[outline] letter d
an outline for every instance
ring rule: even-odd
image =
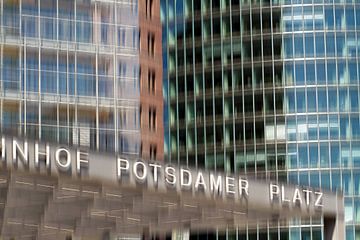
[[[180,172],[180,184],[181,188],[191,188],[192,180],[191,172],[189,170],[183,169],[181,167]],[[184,178],[187,177],[187,179]]]

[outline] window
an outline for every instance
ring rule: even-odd
[[[135,27],[132,31],[132,47],[136,49],[138,49],[138,43],[139,45],[138,39],[139,41],[138,36],[138,31]]]
[[[148,52],[149,56],[150,56],[154,57],[155,49],[155,38],[154,33],[148,33]]]
[[[138,30],[138,46],[139,44],[138,49],[141,50],[141,32],[142,31]]]
[[[148,120],[149,128],[150,130],[155,131],[156,129],[156,108],[154,107],[150,107],[149,110],[149,116]]]
[[[6,55],[5,57],[4,55],[3,66],[3,76],[2,74],[3,88],[6,90],[18,90],[19,88],[19,71],[18,73],[19,67],[19,60],[14,56]],[[38,81],[37,77],[33,79],[35,80],[33,81]]]
[[[314,57],[314,36],[311,34],[306,34],[305,37],[305,56],[308,57]]]
[[[143,143],[141,140],[140,149],[140,155],[143,156]]]
[[[155,94],[155,71],[153,70],[149,70],[148,73],[148,89],[149,93]]]
[[[139,120],[140,128],[142,125],[142,106],[141,105],[139,109],[140,115]]]
[[[44,38],[49,39],[53,39],[55,34],[54,33],[55,25],[55,21],[53,19],[49,18],[41,18],[40,22],[41,24],[41,37]]]
[[[101,19],[101,43],[106,44],[108,41],[108,25],[106,24],[106,20],[104,16],[102,16]]]
[[[316,52],[316,56],[319,57],[323,57],[324,55],[325,50],[324,47],[325,46],[324,39],[324,35],[322,34],[316,34],[315,36]]]
[[[16,133],[19,122],[19,111],[17,111],[17,105],[12,106],[8,105],[4,105],[3,108],[2,121],[3,131],[6,132],[12,132]],[[35,113],[37,113],[38,112],[30,113],[27,112],[27,116],[29,120],[30,119],[29,115],[34,115],[35,120],[32,122],[36,122],[36,118]]]
[[[120,46],[125,47],[126,45],[126,29],[122,27],[119,27],[117,33],[118,37],[117,35],[118,41],[118,46]],[[106,24],[101,24],[104,25]]]
[[[152,18],[153,8],[153,0],[146,0],[146,17]]]
[[[295,34],[294,36],[294,40],[295,56],[298,57],[304,57],[303,42],[303,35],[301,34]]]
[[[326,52],[327,56],[335,56],[335,38],[334,33],[327,33],[326,40]]]
[[[76,37],[77,42],[87,42],[87,43],[92,41],[92,15],[85,11],[81,11],[77,12],[76,31]]]
[[[127,67],[125,62],[119,62],[118,65],[118,73],[117,73],[119,77],[126,77],[127,73]]]
[[[154,144],[150,144],[150,160],[156,160],[157,150],[157,146]]]

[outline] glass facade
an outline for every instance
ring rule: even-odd
[[[242,174],[260,179],[269,179],[343,192],[345,201],[346,239],[360,239],[360,165],[359,79],[360,69],[359,53],[360,47],[360,2],[355,0],[196,0],[162,0],[161,11],[163,26],[163,54],[165,105],[165,148],[168,162]],[[194,240],[202,237],[240,239],[324,239],[323,219],[295,219],[287,223],[269,223],[268,229],[233,229],[223,232],[192,234]]]
[[[3,133],[19,135],[49,141],[54,141],[70,145],[81,145],[100,150],[115,151],[127,154],[138,154],[140,147],[140,130],[139,107],[140,99],[139,76],[139,41],[138,0],[113,1],[64,0],[5,0],[1,2],[0,36],[1,58],[0,69],[0,107],[1,129]]]

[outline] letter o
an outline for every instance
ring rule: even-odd
[[[66,171],[70,168],[71,164],[71,158],[70,153],[67,149],[63,148],[59,148],[58,150],[57,148],[55,155],[56,163],[60,168],[61,170]],[[65,152],[66,154],[66,162],[64,165],[60,160],[60,156],[62,152]]]
[[[136,178],[141,181],[145,181],[145,180],[147,176],[147,170],[146,166],[143,162],[139,161],[137,162],[133,165],[133,171]],[[143,171],[143,173],[141,177],[138,173],[138,165],[142,165]]]

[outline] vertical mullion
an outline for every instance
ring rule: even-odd
[[[292,52],[293,52],[291,61],[292,63],[292,70],[294,74],[295,78],[293,83],[296,87],[296,77],[295,72],[296,68],[295,65],[296,63],[294,59],[295,53],[295,49],[293,46]],[[297,126],[295,131],[296,133],[296,143],[297,161],[297,167],[298,169],[300,165],[299,162],[299,144],[297,140],[298,132],[298,128]],[[295,113],[297,110],[297,93],[296,88],[294,88],[295,106]],[[291,19],[292,25],[292,29],[294,29],[293,27],[294,23],[294,19],[293,8],[291,9],[292,13]],[[295,37],[293,31],[292,34],[292,45],[295,46]],[[294,116],[295,120],[295,125],[298,126],[298,122],[297,115]],[[297,170],[297,183],[299,183],[299,173]],[[277,126],[277,121],[276,117],[274,120],[275,126]],[[277,154],[277,149],[275,149],[275,154]],[[275,101],[273,101],[273,104],[275,104]]]
[[[173,161],[172,146],[171,127],[172,129],[171,122],[171,106],[170,87],[170,75],[169,70],[166,71],[167,85],[167,99],[166,97],[167,103],[167,108],[169,116],[170,116],[167,123],[168,133],[168,141],[169,147],[168,145],[169,153],[169,157],[168,161],[171,162]],[[166,20],[166,22],[165,22],[168,35],[169,35],[169,11],[167,11]],[[169,56],[170,51],[169,50],[169,41],[167,36],[166,52],[166,56]],[[165,1],[166,9],[169,9],[169,4],[167,0],[163,0]],[[176,86],[176,80],[175,82],[175,88]],[[175,90],[176,92],[176,87]]]
[[[304,60],[302,62],[303,66],[303,70],[304,74],[303,73],[304,79],[303,78],[304,82],[305,104],[305,110],[306,114],[305,123],[307,127],[308,125],[308,121],[307,94],[308,88],[307,90],[306,71],[306,62],[305,58],[307,57],[305,49],[306,49],[305,44],[305,35],[303,31],[302,33],[302,49],[304,56],[303,55]],[[310,145],[308,142],[306,147],[307,149],[307,157],[308,161],[307,166],[309,169],[310,165]],[[307,173],[307,180],[309,184],[310,182],[310,175],[311,174]],[[304,20],[304,10],[302,7],[302,17]],[[315,29],[314,22],[313,20],[313,29]],[[312,15],[314,15],[314,9],[312,12]],[[308,134],[308,132],[306,138],[309,139]],[[303,25],[305,24],[303,20]],[[303,26],[302,26],[303,28],[305,27]]]
[[[232,19],[233,15],[232,8],[232,0],[230,0],[230,43],[231,67],[231,82],[232,86],[231,93],[231,101],[232,113],[231,111],[232,117],[232,128],[233,126],[232,132],[233,136],[232,137],[233,145],[232,143],[233,153],[233,163],[234,169],[232,169],[232,172],[237,173],[236,162],[236,143],[235,124],[235,106],[234,93],[235,89],[234,78],[234,69],[233,50],[233,34]],[[236,228],[237,232],[238,228]],[[237,238],[237,233],[236,236]]]
[[[261,84],[260,88],[262,89],[261,94],[263,107],[265,103],[265,84],[264,75],[265,77],[264,70],[265,66],[264,65],[264,60],[265,58],[263,45],[264,47],[264,40],[263,31],[264,33],[263,24],[263,6],[261,3],[260,14],[259,12],[260,18],[260,26],[261,38],[260,42],[261,52]],[[262,121],[264,132],[266,128],[266,119],[265,115],[264,106],[261,110],[261,116],[263,123]],[[265,166],[265,178],[267,179],[270,174],[268,170],[268,162],[265,158],[264,162]],[[264,143],[263,141],[264,148],[263,150],[265,155],[265,157],[267,152],[266,143],[266,139],[264,136]],[[256,137],[256,122],[255,124],[255,139]],[[271,15],[271,9],[270,12],[265,12],[265,14],[269,14]],[[272,65],[274,65],[274,62],[272,62]],[[272,44],[271,47],[272,49]]]
[[[95,48],[96,49],[95,58],[95,88],[96,94],[95,92],[96,102],[96,110],[95,108],[96,114],[96,132],[95,130],[96,137],[95,135],[96,141],[96,149],[99,150],[99,108],[99,82],[98,73],[99,55],[99,45],[97,44]],[[95,2],[95,14],[98,18],[98,14],[97,7],[98,9],[98,4],[99,3]],[[100,22],[99,26],[101,27],[102,23],[102,20],[100,16]],[[91,133],[91,128],[90,131]]]
[[[41,46],[41,35],[40,31],[41,27],[41,0],[39,0],[38,3],[38,20],[39,18],[38,24],[39,28],[38,37],[38,77],[38,119],[38,130],[39,138],[41,141],[41,104],[41,95],[42,91],[41,86]]]
[[[324,232],[325,228],[324,230],[324,219],[322,216],[321,221],[321,239],[325,239]]]
[[[337,34],[339,30],[337,29],[336,24],[336,18],[335,5],[333,8],[333,18],[335,26],[334,27],[334,41],[335,47],[336,65],[336,70],[335,74],[336,76],[336,80],[339,81],[338,70],[339,70],[338,65],[338,61]],[[331,190],[333,185],[332,182],[333,182],[332,175],[332,162],[331,160],[333,156],[331,154],[331,143],[329,140],[328,145],[328,153],[330,157],[329,165],[330,169],[329,174],[330,181],[329,185]],[[339,82],[337,82],[337,88],[336,88],[338,100],[337,103],[338,103],[337,120],[340,127],[340,104],[339,99],[340,101],[339,94]],[[341,132],[339,128],[338,133],[338,139],[336,139],[338,143],[339,148],[339,152],[341,147],[340,141],[341,137]],[[326,95],[327,107],[329,106],[328,103],[328,86],[326,83]],[[325,76],[326,80],[328,78],[327,73],[327,62],[325,62]],[[325,45],[325,58],[327,58],[326,49],[326,38],[324,39]],[[320,129],[318,129],[318,136],[320,139]],[[328,115],[327,116],[327,120],[328,124],[330,120]],[[330,129],[328,127],[328,134],[330,133]],[[318,124],[320,124],[319,121],[319,115],[318,118]],[[343,13],[345,14],[344,10],[343,8]],[[342,173],[339,170],[340,174]],[[328,110],[327,108],[327,112],[329,112]],[[324,8],[323,11],[325,10]],[[316,42],[316,37],[315,40]],[[345,41],[346,43],[346,38]],[[318,97],[317,100],[318,102]],[[319,108],[318,111],[319,113]]]
[[[56,70],[57,68],[56,76],[57,80],[56,78],[57,86],[57,95],[58,99],[60,95],[59,86],[59,71],[60,73],[59,68],[59,50],[58,48],[56,52],[57,60],[57,65]],[[59,102],[58,100],[56,105],[57,107],[57,141],[61,140],[60,139],[60,131],[59,114]]]
[[[3,95],[4,91],[3,86],[3,81],[0,81],[0,117],[0,125],[1,133],[3,130]],[[4,67],[3,62],[3,50],[4,46],[1,42],[0,45],[0,76],[3,80],[3,71]],[[1,14],[2,12],[2,9],[3,1],[1,1]],[[3,18],[3,14],[2,14],[1,15],[1,19]],[[0,32],[1,36],[3,36],[2,33],[3,32]],[[1,25],[1,30],[3,26],[4,25]],[[1,24],[3,23],[1,20]]]
[[[171,129],[171,106],[170,87],[170,80],[169,67],[167,67],[166,72],[167,88],[166,95],[165,100],[166,98],[166,103],[165,107],[167,108],[169,118],[167,120],[167,126],[168,146],[168,161],[172,163],[172,148]],[[167,41],[166,42],[166,55],[169,59],[169,40],[168,42],[169,34],[169,20],[166,16],[165,20],[165,24],[167,31],[166,31],[168,36],[166,37]],[[169,15],[168,0],[164,0],[165,4],[166,14],[167,16]],[[140,46],[140,41],[139,43],[139,48]],[[164,159],[165,161],[165,156]]]
[[[178,77],[178,53],[177,35],[176,35],[175,50],[175,73],[176,91],[176,126],[177,136],[176,134],[177,140],[177,165],[181,164],[180,163],[180,151],[179,132],[179,99],[178,94],[179,96]],[[174,23],[175,33],[176,34],[177,34],[177,22],[178,20],[177,15],[175,12],[174,20],[175,18],[175,25]],[[175,0],[175,5],[177,4]],[[176,10],[174,11],[177,12]]]
[[[223,56],[224,52],[223,45],[223,38],[226,36],[223,36],[223,30],[224,32],[223,25],[223,16],[222,11],[223,13],[223,7],[227,8],[225,7],[227,6],[221,6],[222,4],[226,4],[222,1],[221,0],[220,11],[220,49],[221,69],[221,82],[222,80],[221,87],[222,85],[221,90],[222,97],[221,95],[222,109],[223,116],[222,119],[222,131],[223,136],[222,143],[220,146],[222,145],[223,149],[223,167],[222,171],[228,172],[226,170],[226,163],[225,158],[226,154],[225,139],[225,124],[224,109],[225,111],[224,104],[224,61]],[[216,123],[215,122],[215,127],[216,125]],[[215,119],[215,121],[216,121],[216,117]],[[216,116],[216,112],[215,115]]]
[[[69,48],[67,45],[66,54],[66,89],[67,87],[66,91],[67,99],[69,99],[69,75],[70,77],[69,72]],[[67,142],[69,145],[70,141],[70,127],[71,129],[70,122],[70,116],[69,101],[67,101],[66,107],[67,115],[66,119],[67,123],[66,129],[67,133]],[[71,132],[73,132],[72,130]]]
[[[241,89],[242,109],[242,114],[241,118],[242,126],[242,145],[243,147],[242,152],[244,164],[244,172],[246,175],[247,171],[247,159],[245,159],[246,153],[245,134],[245,107],[244,100],[245,102],[244,91],[244,54],[241,54]],[[244,34],[243,27],[242,8],[242,4],[240,4],[240,22],[241,20],[240,29],[240,36],[241,34],[240,40],[241,50],[242,52],[244,48],[243,44],[243,32]]]
[[[356,66],[357,78],[359,82],[359,73],[360,74],[358,65],[359,59],[359,55],[358,48],[356,48]],[[354,4],[354,17],[355,25],[356,25],[355,29],[360,26],[357,26],[356,24],[358,21],[356,12],[356,8]],[[355,185],[354,183],[354,172],[352,168],[351,170],[351,176],[350,174],[353,184]],[[353,150],[353,141],[351,141],[350,147],[350,151],[352,154]],[[358,88],[358,95],[357,97],[359,103],[359,96],[360,88],[359,90],[360,85],[358,82],[357,90]],[[358,34],[355,34],[355,41],[357,42],[359,41]],[[353,233],[355,237],[355,227],[353,227]],[[355,199],[353,196],[353,204],[355,204]],[[353,190],[352,194],[355,195],[355,191]],[[360,124],[359,120],[357,123],[358,124]],[[354,189],[355,187],[354,185]],[[350,120],[351,122],[351,119]]]
[[[211,3],[210,13],[211,25],[211,35],[210,33],[211,39],[211,64],[212,92],[212,114],[213,136],[213,158],[214,162],[215,170],[217,169],[216,148],[216,130],[215,111],[215,94],[214,89],[215,91],[214,78],[214,50],[213,37],[214,33],[213,28],[213,7]]]
[[[118,29],[117,24],[117,2],[114,2],[114,24],[115,28],[114,33],[115,31],[114,43],[113,64],[113,83],[114,91],[113,89],[114,94],[114,98],[113,102],[114,106],[113,105],[114,113],[114,146],[115,152],[118,152],[118,125],[118,113],[117,102],[118,98],[117,89],[117,73],[116,75],[117,67],[117,54],[118,40],[117,33]],[[139,39],[139,43],[140,45],[140,41]]]
[[[192,49],[193,53],[192,63],[193,67],[192,71],[193,71],[192,75],[193,81],[193,108],[194,120],[193,124],[194,128],[194,135],[195,151],[194,156],[195,154],[195,165],[197,169],[198,167],[198,160],[197,137],[197,114],[196,95],[196,79],[197,81],[196,75],[195,56],[196,52],[195,51],[195,36],[194,25],[195,27],[194,20],[194,3],[195,2],[191,1],[192,7],[191,5],[192,11],[192,36]]]
[[[270,14],[270,18],[271,38],[271,53],[272,69],[271,67],[272,79],[273,79],[272,84],[273,89],[275,89],[276,85],[274,81],[275,77],[275,62],[274,41],[274,37],[273,14],[273,10],[272,1],[271,3]],[[279,179],[278,159],[277,146],[277,141],[275,141],[275,177],[277,182]],[[276,98],[275,100],[276,94],[272,93],[274,100],[274,115],[276,115]],[[274,121],[275,138],[276,140],[277,134],[277,122],[275,118]],[[266,136],[265,139],[265,156],[267,156],[267,151]],[[283,91],[283,99],[286,99],[285,88]],[[284,36],[282,36],[281,38],[282,44],[284,41]],[[284,73],[284,62],[282,67],[283,75]],[[285,147],[285,153],[287,157],[287,147]],[[283,80],[281,80],[281,84],[285,85]],[[265,127],[267,122],[267,120],[265,116]],[[286,119],[284,119],[284,123],[286,126]]]
[[[72,144],[79,145],[79,132],[80,130],[78,124],[78,103],[75,103],[74,106],[75,106],[74,111],[73,130],[73,135],[76,134],[76,138],[74,138],[78,141],[76,143],[72,142],[74,143]],[[77,48],[75,48],[74,53],[74,99],[76,99],[78,98],[77,89],[77,77],[78,79],[77,72],[77,60],[78,62],[77,55]],[[77,44],[77,0],[74,0],[74,23],[75,31],[74,35],[75,39],[75,43]],[[74,139],[73,136],[72,139]]]
[[[250,17],[250,39],[251,45],[250,43],[251,49],[251,88],[252,108],[252,112],[250,116],[252,116],[252,123],[253,128],[252,132],[253,136],[253,152],[254,158],[253,160],[255,164],[254,166],[255,174],[256,178],[257,176],[257,157],[256,153],[257,149],[256,147],[255,128],[255,120],[256,122],[255,113],[255,86],[256,88],[254,65],[254,41],[253,32],[254,34],[253,27],[253,8],[251,0],[250,2],[250,11],[249,9]]]
[[[3,131],[3,113],[4,99],[2,98],[0,98],[0,122],[1,134]]]
[[[0,1],[0,34],[2,39],[4,35],[4,9],[3,11],[4,6],[2,5],[4,5],[4,1]],[[3,66],[2,64],[1,66]],[[2,58],[1,59],[2,61]]]
[[[207,144],[206,125],[206,107],[205,88],[205,64],[204,40],[205,36],[204,31],[205,26],[204,25],[204,19],[203,12],[201,9],[201,22],[202,30],[201,35],[202,39],[201,44],[202,52],[201,50],[202,56],[201,55],[202,60],[202,64],[201,62],[202,68],[202,72],[201,70],[202,76],[202,95],[203,113],[202,111],[203,117],[203,127],[204,133],[203,131],[204,143],[204,147],[203,145],[204,151],[204,162],[205,168],[207,165]],[[209,7],[211,8],[211,2]]]
[[[22,0],[20,0],[19,3],[19,35],[21,38],[22,34]]]
[[[41,112],[42,100],[42,89],[41,84],[42,74],[41,69],[42,71],[41,62],[41,56],[42,50],[40,45],[39,44],[38,61],[38,69],[39,73],[38,78],[38,91],[39,89],[38,100],[39,104],[38,109],[39,109],[38,116],[38,123],[39,137],[40,141],[42,137],[41,131],[42,127],[41,115],[42,111]]]
[[[187,122],[188,114],[188,110],[187,91],[187,73],[186,75],[187,69],[187,52],[186,50],[187,46],[186,41],[188,36],[186,36],[186,32],[187,31],[183,30],[183,45],[182,43],[183,49],[183,57],[184,65],[183,70],[184,78],[184,104],[185,110],[184,108],[185,114],[184,114],[185,134],[185,140],[186,142],[185,147],[186,161],[186,165],[187,167],[189,163],[188,160],[188,145],[189,147],[188,138],[188,120]],[[186,29],[186,25],[187,19],[185,16],[182,20],[183,29]],[[186,4],[184,1],[182,4]],[[182,14],[185,15],[185,14],[186,13]],[[185,11],[187,10],[182,10]]]
[[[286,61],[282,61],[282,77],[281,82],[284,88],[283,89],[283,98],[285,102],[285,107],[283,103],[283,105],[286,109],[288,108],[288,104],[286,98],[286,90],[285,86],[286,86],[285,72]],[[273,17],[273,7],[271,4],[271,20],[270,24],[271,32],[271,44],[272,46],[271,51],[272,59],[272,63],[274,63],[275,56],[274,55],[274,43],[273,38],[274,34]],[[288,145],[287,143],[285,147],[286,161],[286,171],[289,167],[288,162]],[[275,69],[273,64],[271,72],[272,72],[272,77],[274,80],[275,74]],[[282,45],[286,45],[284,43],[284,38],[285,40],[284,34],[281,34],[281,39]],[[285,127],[285,139],[287,139],[288,133],[288,129],[289,128]],[[286,180],[288,183],[289,179],[289,173],[287,170],[286,175]],[[276,165],[276,180],[278,180],[278,169]],[[284,124],[286,127],[287,125],[287,118],[285,115]],[[280,8],[280,14],[283,15],[283,8]],[[281,58],[285,58],[284,53],[281,53]],[[283,28],[283,24],[281,25],[280,26],[280,32]],[[277,149],[275,149],[275,154],[277,154]],[[272,82],[274,88],[274,81],[273,83]],[[284,111],[287,112],[287,110]]]
[[[265,86],[265,79],[264,52],[264,40],[262,35],[262,39],[261,44],[263,60],[262,65],[262,83],[263,85],[262,90],[263,110],[262,108],[263,125],[264,133],[265,131],[264,138],[264,151],[265,157],[268,156],[267,153],[266,128],[267,124],[267,110],[265,106],[266,106],[266,95],[265,88],[268,86]],[[275,85],[274,82],[275,77],[273,76],[275,75],[273,70],[275,65],[273,51],[273,37],[274,39],[272,24],[273,20],[272,19],[272,3],[270,0],[270,7],[267,14],[271,15],[270,16],[270,32],[271,44],[270,46],[272,50],[271,51],[271,64],[272,62],[271,71],[273,81],[272,82],[273,86]],[[265,159],[265,164],[266,178],[271,178],[271,171],[269,174],[269,168],[267,159]],[[261,12],[261,29],[263,33],[263,12]],[[277,169],[277,161],[275,164],[275,167],[276,181],[278,172]],[[268,57],[270,56],[265,56]]]
[[[26,116],[27,112],[27,56],[26,41],[26,37],[24,40],[23,55],[24,65],[23,69],[24,75],[24,83],[23,96],[24,100],[23,111],[23,128],[24,136],[28,135],[27,134],[26,130],[27,130],[26,122],[27,120]],[[3,59],[3,57],[0,58]],[[20,117],[21,119],[21,116]]]
[[[24,81],[22,77],[22,60],[21,62],[22,56],[23,46],[20,46],[18,50],[19,54],[18,59],[19,62],[18,67],[19,80],[19,84],[18,89],[20,97],[21,96],[20,103],[22,102],[22,94],[21,94],[22,88],[22,82]],[[21,134],[21,114],[22,116],[21,108],[21,104],[18,105],[20,105],[19,110],[19,120],[18,124],[19,124],[17,128],[17,132]]]
[[[57,64],[56,68],[57,70],[56,74],[57,80],[56,78],[57,85],[56,83],[57,88],[56,92],[58,97],[60,96],[59,77],[59,71],[60,73],[59,64],[59,49],[58,47],[56,52],[57,60]],[[56,0],[56,39],[58,43],[59,41],[59,0]],[[60,115],[59,107],[60,109],[60,105],[59,100],[56,105],[57,117],[57,140],[59,143],[60,139],[60,118],[59,113]]]
[[[56,0],[56,40],[59,41],[59,0]]]
[[[98,75],[99,51],[99,47],[96,47],[95,65],[95,71],[96,77],[95,75],[96,86],[96,90],[95,88],[96,94],[96,149],[99,150],[99,92],[99,86],[98,88],[99,80]]]

